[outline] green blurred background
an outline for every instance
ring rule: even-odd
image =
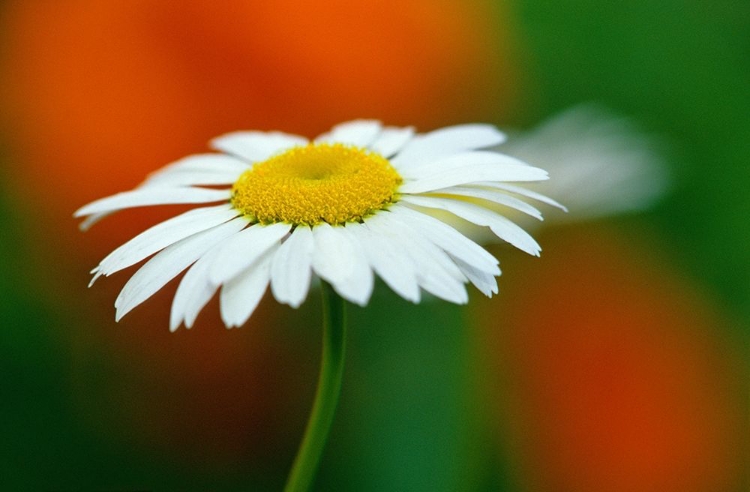
[[[305,425],[317,375],[320,307],[315,294],[296,312],[267,300],[242,330],[223,330],[213,301],[191,331],[167,332],[169,288],[115,325],[113,302],[128,273],[106,280],[87,291],[88,271],[112,248],[172,211],[123,213],[80,235],[70,214],[86,201],[135,186],[147,172],[191,152],[203,151],[209,137],[240,128],[278,129],[312,136],[343,120],[367,116],[424,130],[465,121],[488,121],[505,127],[526,128],[577,103],[594,101],[628,117],[664,140],[672,183],[669,193],[647,212],[593,222],[545,228],[536,232],[545,252],[539,260],[500,246],[491,247],[503,266],[499,296],[487,301],[474,291],[468,307],[430,301],[414,307],[380,285],[367,309],[350,309],[351,336],[341,404],[317,482],[317,490],[742,491],[748,488],[748,324],[750,317],[750,243],[746,225],[750,199],[750,7],[747,1],[636,0],[618,5],[590,0],[490,2],[468,1],[276,2],[147,2],[143,0],[5,1],[0,4],[0,144],[0,375],[0,487],[7,490],[279,490]]]

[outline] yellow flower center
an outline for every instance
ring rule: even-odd
[[[240,176],[233,186],[231,202],[236,209],[252,219],[263,223],[286,222],[294,224],[314,225],[324,222],[334,225],[355,221],[384,208],[394,200],[394,194],[402,179],[387,159],[374,152],[341,144],[312,143],[305,146],[294,147],[265,161],[256,164]]]

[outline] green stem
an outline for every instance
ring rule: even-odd
[[[304,436],[287,481],[285,492],[301,492],[308,491],[315,477],[334,416],[340,392],[345,355],[345,340],[346,336],[345,319],[345,302],[328,283],[322,282],[324,313],[323,339],[321,367],[318,381],[318,385],[311,414],[308,421]]]

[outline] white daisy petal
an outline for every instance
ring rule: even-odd
[[[271,287],[273,295],[278,302],[284,303],[296,308],[306,299],[309,288],[312,272],[312,259],[314,248],[314,243],[311,229],[307,226],[298,226],[289,237],[279,248],[273,259],[271,266]]]
[[[104,212],[93,214],[89,216],[79,224],[79,229],[84,232],[91,228],[95,224],[101,220],[114,213],[114,211],[107,211],[109,212]]]
[[[219,206],[195,209],[189,211],[158,224],[143,232],[116,249],[103,259],[95,270],[104,275],[109,275],[137,263],[160,250],[187,237],[228,221],[237,216],[237,212],[230,205],[224,204]]]
[[[189,156],[174,162],[149,175],[146,181],[140,185],[136,189],[155,187],[170,187],[183,186],[195,184],[214,185],[233,183],[241,173],[250,168],[248,164],[230,156],[215,154],[198,154]],[[96,223],[106,217],[116,212],[116,209],[93,214],[80,223],[79,228],[84,232]],[[228,175],[235,176],[232,180],[228,182]]]
[[[506,140],[506,136],[495,127],[491,125],[481,124],[469,124],[443,128],[426,134],[414,139],[393,159],[393,163],[400,168],[404,168],[421,165],[437,158],[468,150],[485,148],[501,144]]]
[[[402,197],[402,201],[423,207],[444,210],[475,224],[482,226],[488,226],[497,237],[534,256],[539,256],[541,248],[535,240],[524,230],[506,218],[496,213],[474,204],[441,198],[407,195]]]
[[[116,321],[120,319],[132,309],[150,297],[172,279],[216,245],[220,243],[243,228],[247,223],[242,219],[230,221],[215,227],[190,236],[164,249],[141,267],[125,285],[115,301],[116,313]]]
[[[182,279],[178,287],[171,307],[170,320],[170,331],[174,332],[184,320],[186,328],[191,328],[200,311],[214,295],[218,287],[210,282],[208,278],[209,267],[216,257],[220,248],[214,247],[211,251],[196,261],[188,270]]]
[[[453,258],[457,265],[470,282],[486,296],[491,298],[493,294],[498,294],[498,288],[496,279],[494,275],[473,266],[455,257]]]
[[[486,200],[515,209],[539,220],[543,220],[541,213],[538,209],[519,199],[498,191],[479,187],[473,186],[456,186],[434,191],[430,193],[445,195],[452,195],[462,197],[468,197]]]
[[[466,279],[449,256],[431,242],[424,238],[408,227],[403,227],[401,223],[392,220],[391,214],[384,213],[378,215],[379,221],[368,221],[368,226],[382,236],[387,237],[398,247],[408,254],[415,266],[418,281],[421,287],[435,296],[453,303],[464,304],[469,301],[464,285]]]
[[[338,143],[353,145],[359,147],[367,147],[379,136],[382,126],[380,122],[373,120],[355,120],[349,122],[343,123],[336,126],[329,132],[317,138],[315,142]]]
[[[370,268],[364,255],[356,246],[349,232],[341,227],[333,227],[325,223],[316,225],[313,229],[315,244],[312,262],[313,269],[317,275],[331,284],[338,294],[353,303],[365,306],[371,294],[374,279]]]
[[[210,144],[215,149],[236,156],[249,162],[263,161],[280,152],[295,146],[307,145],[308,140],[301,136],[277,132],[238,131],[223,135],[212,140]]]
[[[182,171],[184,172],[161,173],[149,179],[145,186],[151,187],[152,186],[174,187],[185,186],[196,186],[229,185],[234,183],[238,178],[241,173],[233,171],[216,172],[196,171]]]
[[[453,186],[489,180],[496,181],[539,181],[549,179],[546,171],[529,166],[514,158],[500,154],[490,152],[476,151],[451,156],[424,166],[403,171],[402,175],[407,181],[401,187],[399,191],[403,193],[422,193]]]
[[[413,263],[407,254],[393,243],[370,231],[369,227],[364,224],[349,224],[347,228],[359,245],[371,267],[391,289],[403,298],[417,304],[420,299],[419,285]],[[372,220],[376,220],[373,216]]]
[[[352,255],[348,254],[353,249],[351,245],[340,239],[333,227],[326,223],[317,224],[313,229],[313,233],[315,244],[315,250],[313,256],[312,266],[316,274],[322,278],[332,283],[332,279],[343,278],[351,274],[352,268],[350,264]]]
[[[368,303],[373,291],[374,285],[374,274],[363,251],[358,248],[356,240],[349,227],[355,227],[356,226],[347,224],[346,227],[339,227],[340,235],[345,238],[347,243],[351,245],[353,249],[352,263],[353,271],[349,278],[341,285],[342,291],[349,293],[347,299],[356,304],[363,306]]]
[[[546,196],[528,189],[515,185],[507,183],[491,182],[474,183],[479,186],[499,189],[518,195],[533,199],[555,207],[566,212],[569,210],[567,208],[556,201]]]
[[[73,216],[77,217],[129,208],[153,205],[210,203],[230,200],[230,190],[218,190],[199,188],[141,188],[128,192],[124,192],[94,201],[76,211]]]
[[[277,223],[269,225],[256,224],[235,235],[223,244],[216,260],[211,267],[209,274],[211,282],[218,285],[227,282],[240,273],[267,251],[280,243],[282,239],[291,230],[291,225],[286,223]]]
[[[250,267],[224,285],[221,290],[220,297],[220,305],[221,316],[227,328],[237,327],[245,324],[257,307],[267,289],[270,278],[271,261],[277,248],[272,248],[262,256]]]
[[[455,258],[459,258],[478,269],[485,271],[492,275],[500,275],[500,270],[498,266],[499,262],[494,256],[450,226],[435,218],[404,206],[397,204],[390,209],[394,212],[392,220],[400,221],[404,227],[412,227],[436,245]]]
[[[387,158],[391,157],[398,152],[413,138],[415,131],[413,127],[400,128],[390,127],[384,127],[375,141],[369,147],[374,151]]]
[[[446,255],[444,262],[440,256],[431,256],[421,243],[404,241],[401,245],[411,256],[412,260],[417,263],[417,275],[420,286],[429,293],[441,299],[457,304],[467,304],[468,296],[464,284],[464,280],[457,280],[454,276],[449,274],[446,267],[453,264]]]
[[[395,232],[390,233],[401,239],[399,243],[402,247],[407,239],[422,251],[422,258],[420,258],[420,263],[426,256],[454,279],[460,282],[465,282],[466,279],[454,263],[446,252],[429,239],[421,234],[411,226],[413,224],[405,224],[405,221],[399,220],[396,213],[384,213],[380,224],[386,224],[388,228]],[[419,277],[420,270],[416,269]]]
[[[153,179],[168,174],[186,172],[227,173],[235,172],[238,175],[249,168],[249,164],[231,156],[220,154],[196,154],[185,157],[165,166],[149,175],[147,182]]]

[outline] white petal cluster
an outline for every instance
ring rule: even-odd
[[[469,281],[488,297],[497,292],[498,261],[481,247],[438,218],[442,213],[487,228],[497,237],[530,254],[538,255],[541,248],[527,232],[487,205],[500,205],[541,220],[540,211],[521,199],[528,198],[554,204],[550,199],[512,183],[547,180],[547,172],[501,153],[485,150],[503,143],[505,136],[493,126],[477,124],[450,127],[419,135],[411,128],[384,127],[378,121],[358,120],[336,126],[315,142],[343,143],[369,149],[387,158],[404,180],[397,191],[395,203],[365,219],[336,226],[323,223],[311,226],[283,223],[255,224],[233,208],[230,202],[231,185],[252,166],[290,148],[309,143],[304,137],[276,132],[234,132],[214,139],[211,146],[222,153],[193,155],[157,170],[138,188],[89,203],[74,214],[86,218],[81,227],[87,227],[108,214],[127,208],[167,204],[205,204],[154,226],[114,250],[92,271],[95,281],[149,258],[124,286],[115,303],[118,320],[184,271],[172,305],[170,327],[192,326],[202,308],[220,290],[221,317],[228,328],[242,325],[248,320],[269,286],[275,300],[297,308],[306,298],[314,275],[331,284],[338,294],[352,303],[366,305],[371,295],[376,275],[402,297],[417,304],[423,291],[459,305],[468,301],[465,285]]]

